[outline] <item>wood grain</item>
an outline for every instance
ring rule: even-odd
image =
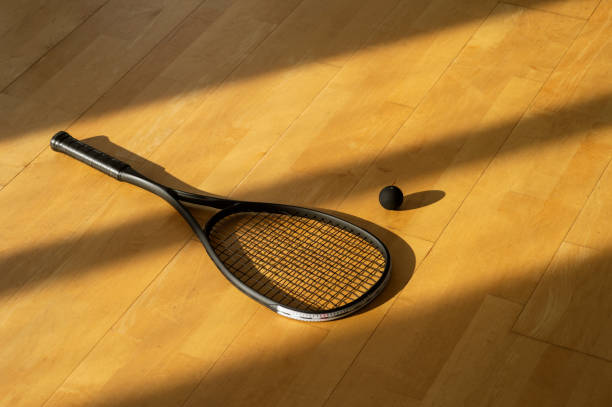
[[[612,213],[612,168],[608,166],[589,198],[580,215],[573,226],[565,240],[568,242],[596,249],[604,253],[610,250],[612,246],[612,231],[610,227],[610,221]]]
[[[482,406],[576,406],[593,405],[602,406],[612,402],[612,391],[604,384],[612,378],[612,364],[601,360],[511,333],[510,329],[521,309],[520,304],[489,296],[484,301],[420,406],[452,406],[459,405]]]
[[[473,172],[475,187],[464,186],[469,193],[452,219],[444,228],[430,254],[392,308],[332,395],[329,404],[362,403],[390,394],[422,399],[469,323],[487,292],[521,303],[525,303],[609,160],[609,152],[589,143],[584,143],[585,129],[590,129],[590,119],[578,123],[572,133],[544,133],[534,123],[552,125],[560,129],[576,119],[570,115],[541,115],[529,120],[529,110],[493,160],[480,177]],[[520,11],[514,21],[518,26],[530,11]],[[567,19],[569,31],[576,35],[579,29],[571,19]],[[542,134],[555,135],[555,142],[545,142],[540,138]],[[468,169],[474,170],[474,158],[466,160]],[[456,177],[462,172],[460,167],[450,175]],[[424,185],[435,185],[436,189],[447,190],[429,182]],[[434,227],[437,217],[429,217]],[[569,34],[566,46],[570,45],[572,38]],[[399,161],[393,168],[403,168]],[[415,153],[416,161],[423,156]],[[442,205],[432,205],[437,211]],[[482,29],[488,30],[486,22]],[[498,82],[483,82],[490,85]]]
[[[125,406],[138,404],[157,405],[180,405],[196,387],[258,308],[257,304],[231,286],[218,271],[198,241],[191,240],[180,252],[121,318],[104,336],[102,340],[56,392],[47,404],[51,406],[70,405],[106,405]],[[146,345],[155,337],[155,347]],[[235,369],[240,369],[240,364],[236,364]]]
[[[612,183],[610,164],[594,187],[586,203],[579,201],[575,204],[584,206],[546,273],[533,294],[515,327],[517,331],[537,338],[612,360],[612,348],[610,344],[609,319],[611,304],[606,293],[609,289],[610,249],[612,242],[609,230],[611,209],[610,190]],[[589,42],[589,54],[593,53],[597,57],[591,57],[585,68],[573,63],[565,68],[568,75],[578,75],[583,79],[578,83],[559,76],[553,78],[556,85],[562,84],[574,90],[574,98],[585,98],[591,88],[601,92],[612,91],[611,83],[605,72],[609,70],[610,35],[612,31],[612,6],[608,3],[597,10],[576,47],[582,47],[587,43],[586,38],[590,36],[594,40]],[[610,104],[603,103],[590,109],[580,109],[573,114],[572,123],[581,120],[591,125],[585,140],[599,154],[606,154],[609,163],[612,141],[612,133],[609,127],[612,115]],[[560,105],[562,99],[558,93],[549,92],[544,106]],[[581,51],[573,49],[568,58]],[[583,182],[584,178],[580,177],[572,183]]]
[[[266,399],[259,399],[260,405],[295,405],[304,406],[323,405],[350,364],[354,356],[365,343],[380,320],[392,304],[391,294],[402,289],[411,270],[407,266],[417,266],[430,248],[429,243],[401,236],[409,245],[404,242],[395,240],[392,236],[382,237],[389,247],[391,255],[404,267],[393,270],[395,274],[386,290],[387,294],[377,300],[363,312],[346,319],[329,322],[321,325],[309,325],[309,329],[303,331],[299,341],[293,341],[294,346],[319,340],[321,328],[325,330],[326,336],[308,351],[307,358],[301,362],[285,367],[278,380],[284,387],[266,395]],[[233,359],[227,359],[223,357],[215,365],[211,372],[198,387],[187,405],[201,405],[206,401],[214,404],[229,394],[243,394],[262,395],[261,388],[271,385],[267,375],[253,377],[251,370],[240,370],[231,374],[239,377],[229,381],[226,388],[220,392],[214,384],[217,376],[239,363]],[[288,353],[287,359],[301,357],[299,350],[294,351],[281,342],[286,334],[292,332],[296,324],[304,325],[287,319],[279,321],[276,315],[263,309],[257,311],[259,323],[240,333],[233,345],[235,352],[253,357],[253,352],[249,343],[250,337],[266,337],[269,348],[278,350],[285,349]],[[239,406],[245,404],[245,399],[230,398],[225,402],[229,405]],[[264,359],[252,365],[266,367],[268,362]],[[274,326],[273,331],[267,328]]]
[[[250,199],[281,200],[291,203],[302,202],[332,208],[338,207],[364,174],[373,161],[412,113],[412,106],[418,105],[425,89],[429,89],[460,50],[466,40],[473,34],[481,20],[477,18],[467,24],[432,35],[418,36],[419,28],[427,21],[434,23],[452,19],[446,3],[434,2],[427,6],[418,2],[403,4],[382,22],[381,26],[358,53],[348,61],[316,99],[291,126],[240,186],[236,192]],[[494,6],[492,2],[468,2],[462,10],[465,15],[482,16]],[[388,218],[393,216],[381,209],[375,199],[370,199],[371,204],[363,214],[380,213]],[[376,193],[375,188],[366,191],[358,189],[350,195],[359,197],[358,202],[363,203],[363,195]],[[285,172],[291,181],[278,186],[278,171]],[[406,37],[404,41],[389,44],[389,38]],[[344,204],[343,209],[356,213],[355,208]],[[329,156],[328,151],[343,152]],[[379,178],[376,186],[383,186]]]
[[[47,149],[35,164],[26,169],[33,180],[23,177],[12,182],[7,194],[2,195],[5,219],[2,226],[6,236],[2,247],[10,256],[4,262],[6,269],[10,271],[2,276],[9,289],[16,290],[34,275],[45,277],[69,256],[70,244],[54,245],[55,241],[68,241],[76,245],[87,226],[87,220],[102,208],[119,184],[111,182],[104,175],[95,173],[74,161],[62,170],[57,167],[64,159]],[[202,14],[197,14],[185,27],[177,32],[176,39],[171,41],[136,70],[133,75],[121,82],[86,115],[68,130],[80,139],[95,137],[89,143],[136,165],[137,169],[147,170],[154,166],[134,154],[139,154],[144,157],[151,154],[167,136],[175,131],[207,96],[208,92],[179,97],[171,110],[163,104],[149,103],[110,117],[103,117],[103,111],[113,103],[124,106],[125,100],[120,96],[128,94],[137,99],[146,100],[170,85],[178,87],[186,85],[165,76],[156,64],[169,56],[174,56],[175,63],[191,59],[192,55],[186,48],[191,44],[196,49],[212,39],[222,37],[225,23],[194,39],[193,28],[202,24]],[[260,24],[253,22],[256,31],[228,39],[228,46],[239,47],[245,42],[250,45],[257,34],[261,40],[267,33],[258,31],[263,27],[272,28],[268,23]],[[39,263],[36,257],[24,255],[17,245],[20,236],[29,236],[30,247],[47,247],[41,254],[46,261]],[[219,76],[226,75],[241,61],[236,52],[234,63],[219,68]],[[232,25],[231,15],[245,11],[240,7],[236,7],[225,21]],[[98,135],[102,134],[112,135],[112,139],[120,148]],[[58,191],[74,191],[70,201]],[[195,75],[185,79],[188,83],[198,80],[201,76]],[[44,200],[46,207],[42,210],[34,209],[41,204],[39,200]],[[244,47],[243,57],[252,49],[253,45]],[[157,173],[167,177],[165,172],[155,167]],[[46,145],[53,132],[45,134]],[[49,248],[62,246],[56,253]],[[42,221],[46,226],[42,231],[39,226]],[[137,81],[138,76],[149,80]],[[213,75],[211,69],[205,75]],[[78,209],[73,206],[78,201]],[[126,155],[126,149],[132,154]],[[24,182],[31,187],[24,187]]]
[[[510,3],[529,7],[575,17],[585,19],[589,18],[599,3],[597,0],[569,0],[563,1],[553,0],[549,1],[531,0],[512,0],[507,2]]]
[[[50,400],[50,405],[104,405],[127,406],[140,403],[151,405],[179,405],[192,393],[189,403],[200,405],[205,402],[211,404],[243,405],[249,397],[257,397],[259,405],[318,405],[324,402],[358,350],[391,304],[392,293],[399,291],[409,278],[410,268],[414,268],[428,252],[430,244],[419,240],[379,233],[397,264],[385,294],[363,312],[349,319],[313,325],[280,318],[242,294],[223,278],[205,253],[198,240],[189,242],[112,328],[108,332]],[[149,353],[139,351],[153,337],[159,339]],[[143,376],[142,371],[152,372]]]
[[[609,273],[612,262],[608,251],[600,251],[568,243],[564,243],[525,308],[514,329],[520,333],[606,359],[612,361],[612,330],[610,329],[612,305],[608,295],[611,284]]]
[[[109,0],[65,1],[54,1],[42,2],[25,0],[17,2],[1,2],[0,7],[0,48],[0,90],[2,90],[22,74],[33,63],[43,56],[51,49],[59,43],[77,27],[84,22]]]
[[[157,0],[149,2],[136,2],[130,6],[117,2],[108,3],[72,32],[56,47],[46,54],[0,94],[5,99],[0,105],[2,118],[0,134],[0,146],[5,153],[0,162],[0,184],[5,185],[48,145],[49,134],[66,127],[84,112],[162,39],[199,4],[200,0],[184,0],[177,3],[164,0]]]
[[[9,80],[0,102],[0,405],[177,406],[187,405],[354,406],[538,405],[607,406],[611,403],[610,260],[610,218],[612,98],[612,0],[518,1],[185,0],[56,2],[51,0],[0,5],[0,51],[13,56],[0,62],[0,77]],[[390,248],[393,266],[390,284],[370,306],[349,318],[316,325],[282,318],[240,293],[217,270],[181,218],[160,199],[107,177],[48,149],[49,137],[61,128],[128,162],[151,178],[183,189],[315,207],[338,214],[373,232]],[[408,195],[402,211],[385,211],[376,202],[379,189],[394,182]],[[205,222],[213,212],[202,209],[196,216]]]
[[[364,204],[356,200],[354,205],[347,204],[346,209],[363,211],[371,221],[391,227],[398,228],[421,238],[432,241],[436,240],[487,165],[518,122],[521,116],[542,86],[542,82],[558,62],[583,23],[576,20],[501,4],[496,8],[396,135],[353,191],[352,196],[362,196],[379,190],[382,186],[395,183],[406,192],[416,192],[430,189],[443,190],[446,194],[443,200],[418,211],[389,213],[381,208],[374,199]],[[541,31],[535,20],[555,29]]]
[[[2,228],[4,267],[9,272],[2,275],[3,298],[2,336],[6,341],[10,337],[17,338],[5,351],[2,385],[11,387],[14,391],[2,391],[4,403],[38,404],[44,401],[76,366],[83,357],[186,241],[189,233],[179,218],[170,215],[168,206],[149,197],[152,206],[138,202],[142,197],[142,193],[116,183],[104,176],[46,149],[4,192],[10,192],[1,196],[4,220]],[[106,119],[104,123],[111,128],[124,130],[114,132],[114,141],[136,152],[150,153],[160,140],[156,130],[176,128],[184,119],[195,99],[184,98],[173,114],[160,105],[144,106],[142,112],[132,112],[129,121],[141,131],[135,135],[126,124],[124,115]],[[101,134],[96,121],[85,118],[71,130],[79,138]],[[96,328],[83,324],[71,333],[66,327],[84,319],[87,314]],[[51,336],[37,336],[24,329],[23,321],[31,321],[30,329],[39,328]],[[18,247],[19,236],[28,236],[29,248]],[[232,37],[235,45],[254,33],[245,32],[243,36]],[[36,369],[25,368],[25,352],[29,355],[27,359]],[[69,197],[60,191],[73,191],[72,201],[64,200]],[[227,75],[234,66],[229,64],[222,67]],[[33,383],[37,383],[36,391],[25,391]],[[101,300],[100,296],[106,298],[113,292],[113,301]],[[112,200],[113,192],[121,190],[116,201]],[[57,168],[68,161],[70,169]],[[70,337],[79,339],[74,345],[70,346]],[[130,270],[130,273],[112,273],[116,270]],[[154,86],[168,82],[162,77]],[[70,281],[72,290],[62,286]],[[258,25],[273,28],[270,23]],[[44,136],[47,144],[51,133]],[[142,256],[126,255],[140,252]],[[70,349],[66,358],[60,356]],[[121,86],[134,84],[126,81]],[[145,86],[139,92],[149,91]],[[245,53],[253,47],[245,47]],[[44,200],[45,208],[39,208]]]

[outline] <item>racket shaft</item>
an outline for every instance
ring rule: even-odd
[[[86,164],[118,180],[122,180],[122,173],[131,166],[85,143],[74,138],[64,131],[60,131],[53,136],[50,143],[52,149],[56,151],[61,152]]]

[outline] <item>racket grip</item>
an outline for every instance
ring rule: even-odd
[[[98,150],[93,147],[74,138],[65,131],[60,131],[51,138],[50,144],[52,149],[68,155],[118,180],[121,180],[121,175],[130,165],[119,160],[105,153]]]

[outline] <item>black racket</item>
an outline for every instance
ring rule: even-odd
[[[280,314],[297,320],[316,321],[333,320],[357,311],[375,298],[382,290],[390,275],[390,256],[384,244],[370,233],[346,221],[324,213],[299,207],[277,204],[239,201],[195,194],[166,187],[141,175],[127,164],[80,141],[62,131],[53,136],[50,143],[53,150],[62,152],[118,180],[138,186],[163,198],[179,212],[191,227],[216,265],[226,278],[247,295]],[[185,206],[184,203],[221,209],[202,227]]]

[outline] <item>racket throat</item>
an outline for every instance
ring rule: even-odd
[[[216,197],[212,196],[205,196],[184,191],[178,190],[171,191],[175,194],[177,199],[185,203],[205,206],[214,208],[219,209],[224,209],[238,204],[241,201],[230,200]]]

